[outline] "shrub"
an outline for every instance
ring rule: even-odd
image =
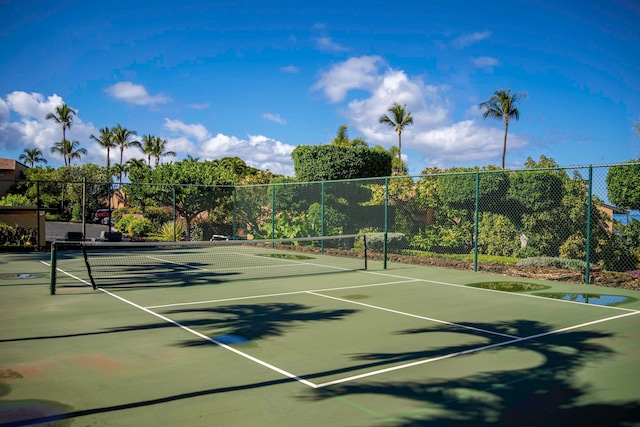
[[[131,217],[133,218],[128,224],[127,229],[127,233],[131,236],[142,237],[146,237],[150,232],[152,228],[152,224],[150,220],[146,218],[139,218]]]
[[[161,227],[159,234],[155,235],[154,237],[162,241],[184,241],[186,233],[186,229],[184,223],[180,221],[176,223],[172,221],[164,223]]]
[[[387,252],[400,254],[408,245],[407,237],[402,233],[387,233]],[[366,233],[367,245],[368,250],[376,252],[383,252],[384,248],[384,232]]]
[[[18,226],[13,226],[0,222],[0,246],[32,246],[37,244],[36,230],[30,228]]]
[[[115,209],[112,213],[112,220],[114,224],[118,224],[123,217],[129,214],[140,214],[143,212],[137,207],[122,207],[124,208],[119,208]]]
[[[524,259],[517,263],[518,266],[522,266],[547,267],[564,269],[573,270],[577,271],[582,270],[586,267],[586,263],[584,261],[576,259],[568,259],[553,257],[546,257],[536,257],[528,258]]]
[[[144,210],[144,217],[149,219],[152,223],[154,229],[158,229],[167,222],[172,221],[173,217],[172,209],[148,206]]]

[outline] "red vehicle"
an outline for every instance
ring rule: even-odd
[[[93,221],[95,222],[99,222],[103,224],[107,224],[109,221],[109,217],[111,216],[111,212],[115,209],[111,208],[112,209],[106,208],[101,208],[96,211],[94,215]]]

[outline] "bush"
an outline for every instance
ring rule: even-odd
[[[120,231],[128,234],[128,232],[129,224],[136,218],[131,214],[125,214],[116,222],[114,218],[114,220],[116,228]]]
[[[517,263],[518,266],[522,266],[547,267],[565,269],[579,271],[585,269],[586,265],[584,261],[576,259],[568,259],[553,257],[546,257],[536,257],[528,258],[524,259]]]
[[[150,220],[146,218],[138,218],[132,217],[132,220],[128,222],[127,233],[131,236],[140,237],[144,237],[148,236],[152,229],[152,224]]]
[[[408,246],[408,242],[406,236],[402,233],[387,233],[387,252],[399,254]],[[366,235],[368,251],[369,250],[382,253],[384,249],[384,232],[377,232],[375,233],[367,233]]]
[[[144,210],[144,217],[148,219],[152,222],[154,229],[158,229],[162,227],[162,225],[173,220],[173,214],[170,208],[164,208],[148,206]]]
[[[37,245],[37,241],[36,230],[30,228],[17,226],[11,226],[4,223],[0,222],[0,246],[32,246]]]
[[[130,214],[142,214],[142,211],[137,207],[130,207],[126,208],[121,208],[115,209],[112,213],[112,220],[114,224],[118,224],[123,217]]]
[[[186,228],[184,223],[180,221],[176,223],[172,221],[164,223],[161,227],[159,234],[155,235],[154,237],[162,241],[184,241],[186,233]]]

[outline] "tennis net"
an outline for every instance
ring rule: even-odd
[[[237,280],[250,280],[291,276],[324,274],[367,269],[367,244],[365,235],[354,234],[350,235],[287,239],[200,241],[194,242],[81,242],[81,247],[89,280],[94,288],[117,287],[186,286]],[[52,249],[52,277],[54,277],[57,264],[54,258],[56,251]]]

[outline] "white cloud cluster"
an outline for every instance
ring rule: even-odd
[[[342,101],[350,90],[357,89],[372,90],[377,86],[379,79],[379,65],[385,64],[383,60],[380,56],[361,56],[363,57],[351,58],[334,66],[323,73],[319,81],[312,86],[312,90],[322,90],[329,99],[334,103]]]
[[[498,158],[502,152],[503,129],[475,119],[479,114],[471,115],[475,118],[454,123],[452,116],[453,107],[447,95],[449,88],[444,85],[427,84],[422,77],[410,77],[404,71],[386,67],[383,60],[376,56],[364,56],[357,58],[351,58],[334,66],[322,74],[313,89],[322,91],[332,103],[347,101],[347,107],[344,113],[350,124],[354,125],[360,134],[371,143],[388,147],[397,144],[398,139],[394,129],[379,123],[379,119],[393,103],[406,104],[406,110],[412,114],[414,124],[405,128],[402,135],[403,152],[408,149],[420,156],[420,170],[427,166],[442,166],[472,162],[478,163]],[[509,149],[517,149],[526,146],[527,142],[513,134],[509,134]],[[348,99],[351,90],[366,91],[366,96]],[[477,34],[469,39],[477,40],[491,35],[487,32]],[[488,66],[493,64],[488,58],[480,61]],[[411,165],[416,166],[415,157]]]
[[[0,146],[8,150],[16,150],[21,151],[28,148],[39,148],[47,160],[61,160],[57,154],[51,153],[50,149],[54,144],[62,139],[61,128],[55,121],[46,119],[47,114],[55,111],[55,108],[63,104],[64,100],[59,96],[54,94],[45,98],[41,93],[29,93],[21,91],[15,91],[6,96],[6,99],[0,99]],[[67,132],[67,139],[80,141],[83,148],[87,148],[88,154],[82,160],[99,163],[103,162],[101,149],[97,148],[96,144],[90,141],[89,136],[98,132],[91,124],[84,123],[80,117],[76,114],[71,127]],[[17,116],[12,121],[12,115]]]
[[[106,89],[107,93],[114,98],[131,104],[140,105],[152,105],[166,103],[171,100],[162,94],[154,95],[155,96],[150,95],[144,86],[135,84],[131,82],[119,82]]]
[[[168,139],[168,149],[185,155],[189,154],[202,160],[208,160],[226,157],[241,157],[248,165],[261,169],[268,169],[273,172],[290,176],[294,174],[291,153],[295,147],[262,135],[250,135],[245,139],[219,133],[212,137],[201,124],[186,124],[178,120],[165,119],[165,128],[178,135]]]

